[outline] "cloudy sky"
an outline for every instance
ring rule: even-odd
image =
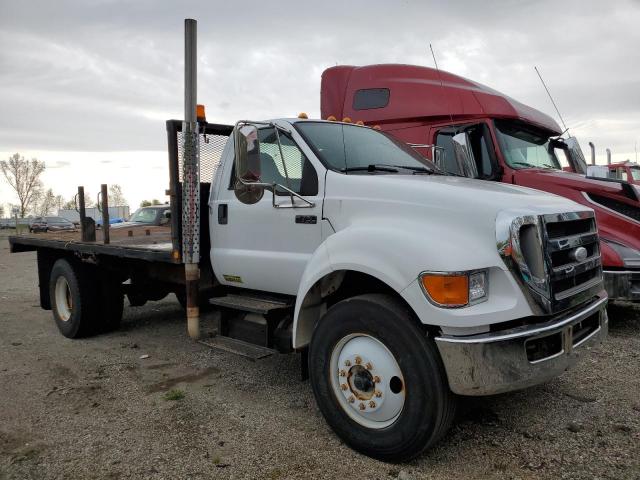
[[[100,183],[120,183],[129,202],[135,206],[144,198],[161,198],[167,185],[165,119],[182,117],[183,45],[183,18],[197,18],[199,34],[199,102],[207,104],[207,120],[230,124],[239,118],[295,117],[301,110],[318,117],[320,74],[326,67],[338,64],[405,63],[434,66],[427,45],[434,44],[440,68],[476,80],[554,116],[555,112],[532,67],[538,65],[570,129],[586,150],[588,140],[596,144],[599,162],[604,162],[606,146],[612,149],[614,161],[635,158],[635,143],[640,148],[640,0],[592,1],[429,1],[324,0],[320,2],[282,1],[122,1],[102,0],[66,1],[0,0],[0,159],[16,152],[45,161],[47,166],[43,181],[57,193],[70,197],[81,183],[91,192],[98,192]],[[0,178],[0,204],[15,201],[7,184]]]

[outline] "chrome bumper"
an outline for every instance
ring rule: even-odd
[[[640,301],[640,271],[604,271],[604,285],[610,299],[613,300]]]
[[[575,363],[588,346],[596,345],[606,337],[608,330],[608,320],[606,311],[607,297],[603,291],[596,300],[577,312],[542,323],[523,326],[501,331],[462,337],[444,336],[435,338],[439,350],[446,370],[451,390],[457,394],[474,396],[491,395],[526,388],[549,380],[559,375]]]

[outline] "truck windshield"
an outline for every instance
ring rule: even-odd
[[[640,180],[640,167],[630,167],[630,173],[634,181],[635,180]]]
[[[129,220],[131,222],[141,222],[145,223],[154,221],[156,217],[158,209],[150,209],[146,208],[144,209],[139,209],[133,214]]]
[[[561,169],[560,164],[554,154],[550,153],[549,148],[549,136],[529,126],[516,122],[510,121],[496,120],[495,123],[498,141],[504,158],[507,164],[514,169],[533,168]]]
[[[353,173],[382,172],[380,173],[435,172],[435,166],[410,147],[386,134],[370,128],[340,123],[318,122],[296,122],[295,127],[313,148],[326,166],[337,171]]]

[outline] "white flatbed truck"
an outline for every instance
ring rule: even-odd
[[[489,395],[533,386],[559,375],[607,335],[606,294],[603,288],[596,224],[592,210],[563,198],[521,187],[440,175],[434,165],[409,147],[370,127],[298,118],[220,125],[196,119],[195,96],[186,102],[186,121],[168,121],[171,213],[170,225],[137,231],[98,232],[97,240],[65,234],[18,235],[9,238],[12,252],[37,251],[41,307],[51,310],[61,333],[71,339],[118,327],[126,294],[133,306],[175,292],[186,304],[190,335],[198,337],[199,305],[207,303],[221,310],[219,335],[277,351],[301,353],[320,410],[333,430],[354,449],[382,460],[404,462],[440,440],[453,420],[457,395]],[[461,147],[459,161],[466,161]]]

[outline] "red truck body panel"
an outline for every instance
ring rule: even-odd
[[[500,171],[497,180],[538,189],[566,197],[595,210],[601,237],[640,250],[640,219],[636,216],[640,209],[640,201],[620,183],[587,178],[583,175],[564,171],[535,168],[512,169],[506,162],[498,145],[493,119],[518,120],[538,128],[550,136],[557,136],[562,133],[561,128],[553,118],[488,87],[456,75],[426,67],[397,64],[363,66],[338,66],[329,68],[323,72],[321,86],[321,118],[333,116],[339,121],[347,117],[354,122],[362,120],[368,126],[379,125],[381,129],[408,143],[423,144],[434,144],[437,131],[442,127],[469,122],[485,123],[490,130]],[[387,103],[381,106],[356,109],[356,95],[363,89],[387,89]],[[605,243],[601,242],[604,269],[619,270],[625,267],[618,254]],[[618,209],[631,209],[636,217],[631,218],[593,201],[593,196],[615,204]]]

